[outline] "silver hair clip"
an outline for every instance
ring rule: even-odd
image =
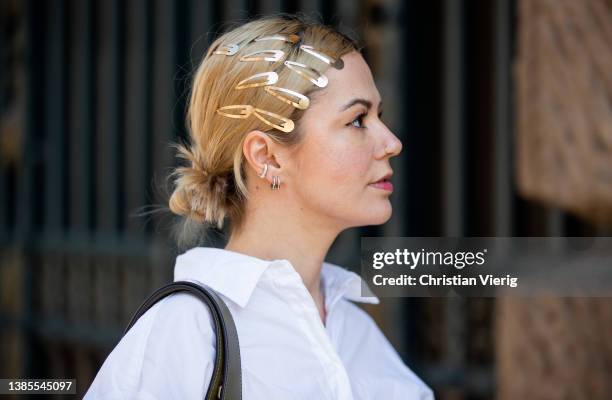
[[[314,84],[319,87],[323,87],[327,86],[328,82],[328,78],[313,68],[301,63],[293,61],[286,60],[283,64]]]
[[[222,45],[216,50],[212,53],[215,54],[226,55],[231,56],[237,53],[240,47],[236,44],[229,44],[227,45]]]
[[[333,67],[337,69],[342,69],[344,65],[344,61],[340,58],[336,59],[324,53],[314,49],[312,46],[306,45],[300,45],[300,49],[317,58]]]
[[[235,89],[242,89],[270,85],[275,84],[278,80],[278,74],[272,70],[268,72],[258,73],[251,76],[239,82],[235,87]],[[255,81],[263,77],[267,80],[261,82],[248,83],[255,80]]]
[[[295,43],[299,41],[299,36],[295,34],[284,35],[280,34],[276,34],[276,35],[267,36],[259,38],[257,38],[253,41],[259,42],[258,41],[279,40],[284,41],[290,43]]]
[[[232,56],[236,54],[241,48],[249,44],[254,42],[274,40],[278,40],[283,41],[294,44],[299,41],[299,36],[295,34],[284,35],[280,34],[275,34],[277,35],[272,35],[253,39],[247,42],[240,45],[233,43],[224,45],[220,45],[218,49],[213,52],[213,54]]]
[[[240,58],[240,61],[267,61],[276,62],[280,60],[284,55],[284,51],[280,50],[258,50],[245,55]]]

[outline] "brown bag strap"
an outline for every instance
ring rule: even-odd
[[[237,331],[231,313],[222,299],[210,288],[187,281],[176,281],[158,289],[145,300],[133,316],[123,334],[124,335],[146,311],[158,301],[173,293],[185,291],[194,295],[202,300],[210,308],[216,340],[216,352],[214,368],[209,388],[205,396],[205,400],[221,399],[226,400],[240,400],[242,395],[241,370],[241,363]]]

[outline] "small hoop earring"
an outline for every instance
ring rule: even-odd
[[[280,177],[276,176],[273,176],[273,182],[272,180],[271,186],[272,190],[276,190],[280,188]]]
[[[268,169],[268,164],[266,164],[268,163],[264,164],[264,168],[262,172],[258,175],[260,178],[264,178],[266,176]]]

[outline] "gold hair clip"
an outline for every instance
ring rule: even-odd
[[[286,103],[290,104],[299,109],[303,110],[309,107],[309,98],[300,93],[294,91],[286,88],[274,86],[266,86],[264,89],[266,92]],[[294,97],[294,99],[288,97],[284,95],[287,94]]]
[[[239,82],[235,87],[235,89],[242,89],[270,85],[275,84],[278,80],[278,74],[272,70],[268,72],[258,73],[251,76]],[[249,82],[263,77],[267,78],[265,81],[261,82],[247,83]]]
[[[253,112],[255,116],[265,123],[275,128],[284,132],[291,132],[294,128],[294,122],[290,119],[281,116],[275,113],[256,108],[254,108]],[[276,124],[264,118],[261,114],[262,114],[276,118],[280,121],[280,124]]]
[[[229,44],[227,45],[221,45],[218,49],[213,52],[213,54],[227,55],[231,56],[237,53],[240,47],[236,44]]]
[[[220,107],[215,111],[220,114],[227,117],[234,118],[245,119],[249,117],[253,111],[253,107],[250,105],[229,105],[228,106]],[[239,114],[235,114],[224,112],[227,110],[238,110]]]
[[[258,50],[245,55],[240,58],[240,61],[267,61],[276,62],[280,60],[284,55],[284,51],[280,50]],[[264,55],[258,55],[262,53]]]
[[[337,69],[342,69],[344,65],[344,61],[340,58],[336,59],[324,53],[314,49],[312,46],[306,45],[300,45],[300,49],[328,64],[333,67]]]
[[[290,43],[295,43],[299,40],[299,36],[295,34],[284,35],[280,34],[276,34],[276,35],[267,36],[259,38],[254,39],[254,41],[258,42],[258,41],[279,40],[284,41]]]
[[[286,60],[283,64],[314,84],[319,87],[323,87],[327,86],[328,82],[328,78],[324,75],[320,73],[316,70],[302,63]]]
[[[221,115],[232,118],[245,119],[254,114],[259,119],[265,123],[275,128],[284,132],[291,132],[294,128],[294,122],[289,119],[272,112],[256,108],[250,105],[229,105],[217,109],[216,112]],[[263,114],[277,119],[279,123],[275,123],[265,118]],[[228,113],[227,110],[238,110],[239,114]]]

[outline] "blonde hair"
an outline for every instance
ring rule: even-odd
[[[193,226],[184,225],[190,222],[202,226],[223,229],[225,219],[229,219],[233,232],[239,230],[244,220],[245,205],[248,195],[242,146],[246,133],[255,130],[266,132],[273,141],[289,146],[299,143],[302,137],[298,122],[305,112],[268,94],[261,88],[253,88],[246,90],[234,90],[235,86],[242,80],[257,73],[275,71],[278,75],[276,86],[287,88],[310,97],[319,88],[283,65],[284,60],[298,61],[323,73],[330,65],[298,49],[300,44],[306,44],[335,58],[361,49],[356,40],[337,30],[302,14],[278,14],[259,18],[245,23],[223,34],[212,43],[193,76],[187,108],[186,123],[191,144],[176,144],[177,156],[187,161],[187,165],[177,167],[171,175],[174,179],[174,190],[169,200],[169,207],[172,212],[185,218],[179,233],[179,243],[193,238]],[[276,129],[253,116],[245,119],[228,118],[215,112],[220,106],[245,104],[278,114],[295,122],[297,128],[288,133]],[[279,61],[272,63],[266,61],[250,62],[238,62],[240,56],[253,50],[283,49],[287,55]],[[256,38],[275,34],[298,35],[301,39],[295,44],[278,41],[251,42]],[[252,42],[233,56],[212,53],[221,46]]]

